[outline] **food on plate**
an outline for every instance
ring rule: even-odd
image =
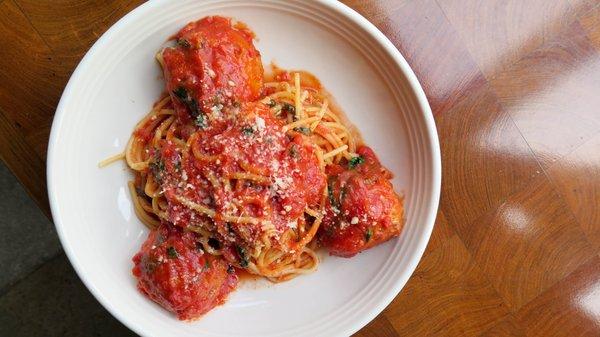
[[[135,178],[128,183],[136,214],[151,230],[148,238],[134,258],[133,273],[143,294],[184,320],[196,319],[224,301],[237,284],[239,272],[262,276],[274,282],[281,282],[316,270],[320,260],[315,252],[320,247],[334,255],[349,257],[399,235],[403,225],[403,200],[393,189],[391,182],[392,175],[380,162],[371,148],[365,145],[356,129],[338,108],[315,76],[305,71],[287,71],[272,65],[271,70],[265,73],[260,55],[253,43],[254,34],[243,24],[224,17],[212,16],[188,24],[172,38],[172,45],[159,51],[157,58],[164,72],[166,92],[136,126],[124,153],[108,159],[103,165],[124,157]]]

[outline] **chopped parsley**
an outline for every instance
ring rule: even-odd
[[[292,158],[296,158],[298,157],[298,153],[297,144],[293,143],[289,149],[289,153]]]
[[[373,234],[371,228],[369,228],[365,233],[365,242],[369,242]]]
[[[151,170],[154,177],[160,182],[162,179],[163,172],[165,171],[165,165],[164,163],[158,155],[153,161],[149,163],[149,166]]]
[[[190,112],[191,116],[195,118],[195,124],[203,128],[207,127],[206,120],[202,114],[197,100],[191,96],[187,90],[181,86],[176,89],[173,92],[176,98],[187,106]]]
[[[310,130],[308,127],[304,126],[300,127],[296,127],[292,130],[294,130],[303,134],[308,135],[309,135],[311,131]]]
[[[191,48],[191,45],[189,41],[185,39],[181,38],[177,39],[177,44],[182,47],[185,48]]]
[[[198,115],[195,120],[195,125],[203,129],[206,129],[208,125],[207,126],[206,120],[203,114],[198,114]]]
[[[356,156],[349,160],[348,164],[348,168],[350,169],[354,169],[355,168],[359,165],[363,163],[364,163],[364,158],[361,156]]]
[[[283,103],[282,107],[282,111],[289,112],[287,113],[295,114],[296,110],[294,106],[288,103]]]
[[[247,267],[249,263],[248,258],[246,254],[246,252],[244,248],[238,245],[235,245],[236,249],[240,262],[239,260],[240,265],[242,268],[246,268]]]
[[[330,179],[328,183],[327,190],[328,188],[328,198],[332,209],[335,214],[340,213],[340,206],[339,201],[335,199],[334,192],[334,182],[336,182],[332,179]]]
[[[178,253],[176,249],[172,246],[169,246],[167,249],[167,254],[170,259],[174,259],[178,257]]]
[[[235,268],[231,265],[229,265],[228,264],[227,273],[232,274],[235,272]]]
[[[247,136],[249,136],[253,134],[254,133],[254,129],[250,126],[246,126],[242,128],[242,132]]]
[[[210,268],[210,265],[208,259],[206,259],[204,265],[203,270],[206,271]]]
[[[271,99],[267,104],[270,108],[272,108],[276,106],[276,104],[275,100]]]

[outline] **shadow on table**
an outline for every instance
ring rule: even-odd
[[[131,336],[136,336],[108,313],[93,297],[76,275],[65,255],[60,254],[12,288],[0,298],[0,336],[9,336],[13,337],[28,336]]]

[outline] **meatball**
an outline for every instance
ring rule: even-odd
[[[357,151],[359,156],[349,161],[345,166],[335,165],[328,167],[328,197],[326,203],[326,212],[319,233],[319,239],[321,244],[329,249],[330,254],[345,257],[350,257],[366,249],[370,248],[386,241],[393,237],[398,236],[403,226],[403,201],[394,191],[390,181],[391,173],[382,166],[371,149],[363,145]]]
[[[261,58],[252,41],[254,34],[246,27],[240,23],[232,25],[231,19],[217,16],[212,16],[187,24],[175,37],[178,44],[174,47],[165,48],[161,55],[167,89],[173,100],[175,109],[180,120],[184,122],[195,121],[201,114],[221,109],[226,106],[255,100],[261,96],[263,81],[263,68]]]
[[[174,312],[180,320],[196,319],[216,306],[224,303],[229,293],[235,289],[238,281],[234,268],[229,266],[227,262],[202,251],[197,244],[194,233],[187,232],[168,224],[162,224],[159,228],[150,232],[139,253],[134,256],[133,260],[134,264],[133,273],[138,281],[138,289],[148,297],[168,310]]]

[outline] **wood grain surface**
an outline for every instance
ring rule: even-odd
[[[414,275],[394,301],[356,336],[600,336],[600,0],[345,0],[346,4],[365,16],[389,37],[413,68],[425,90],[435,115],[442,150],[443,180],[441,204],[432,239]],[[45,178],[46,147],[53,115],[66,81],[85,52],[107,28],[143,1],[135,0],[86,1],[80,0],[0,0],[0,155],[42,209],[49,215]]]

